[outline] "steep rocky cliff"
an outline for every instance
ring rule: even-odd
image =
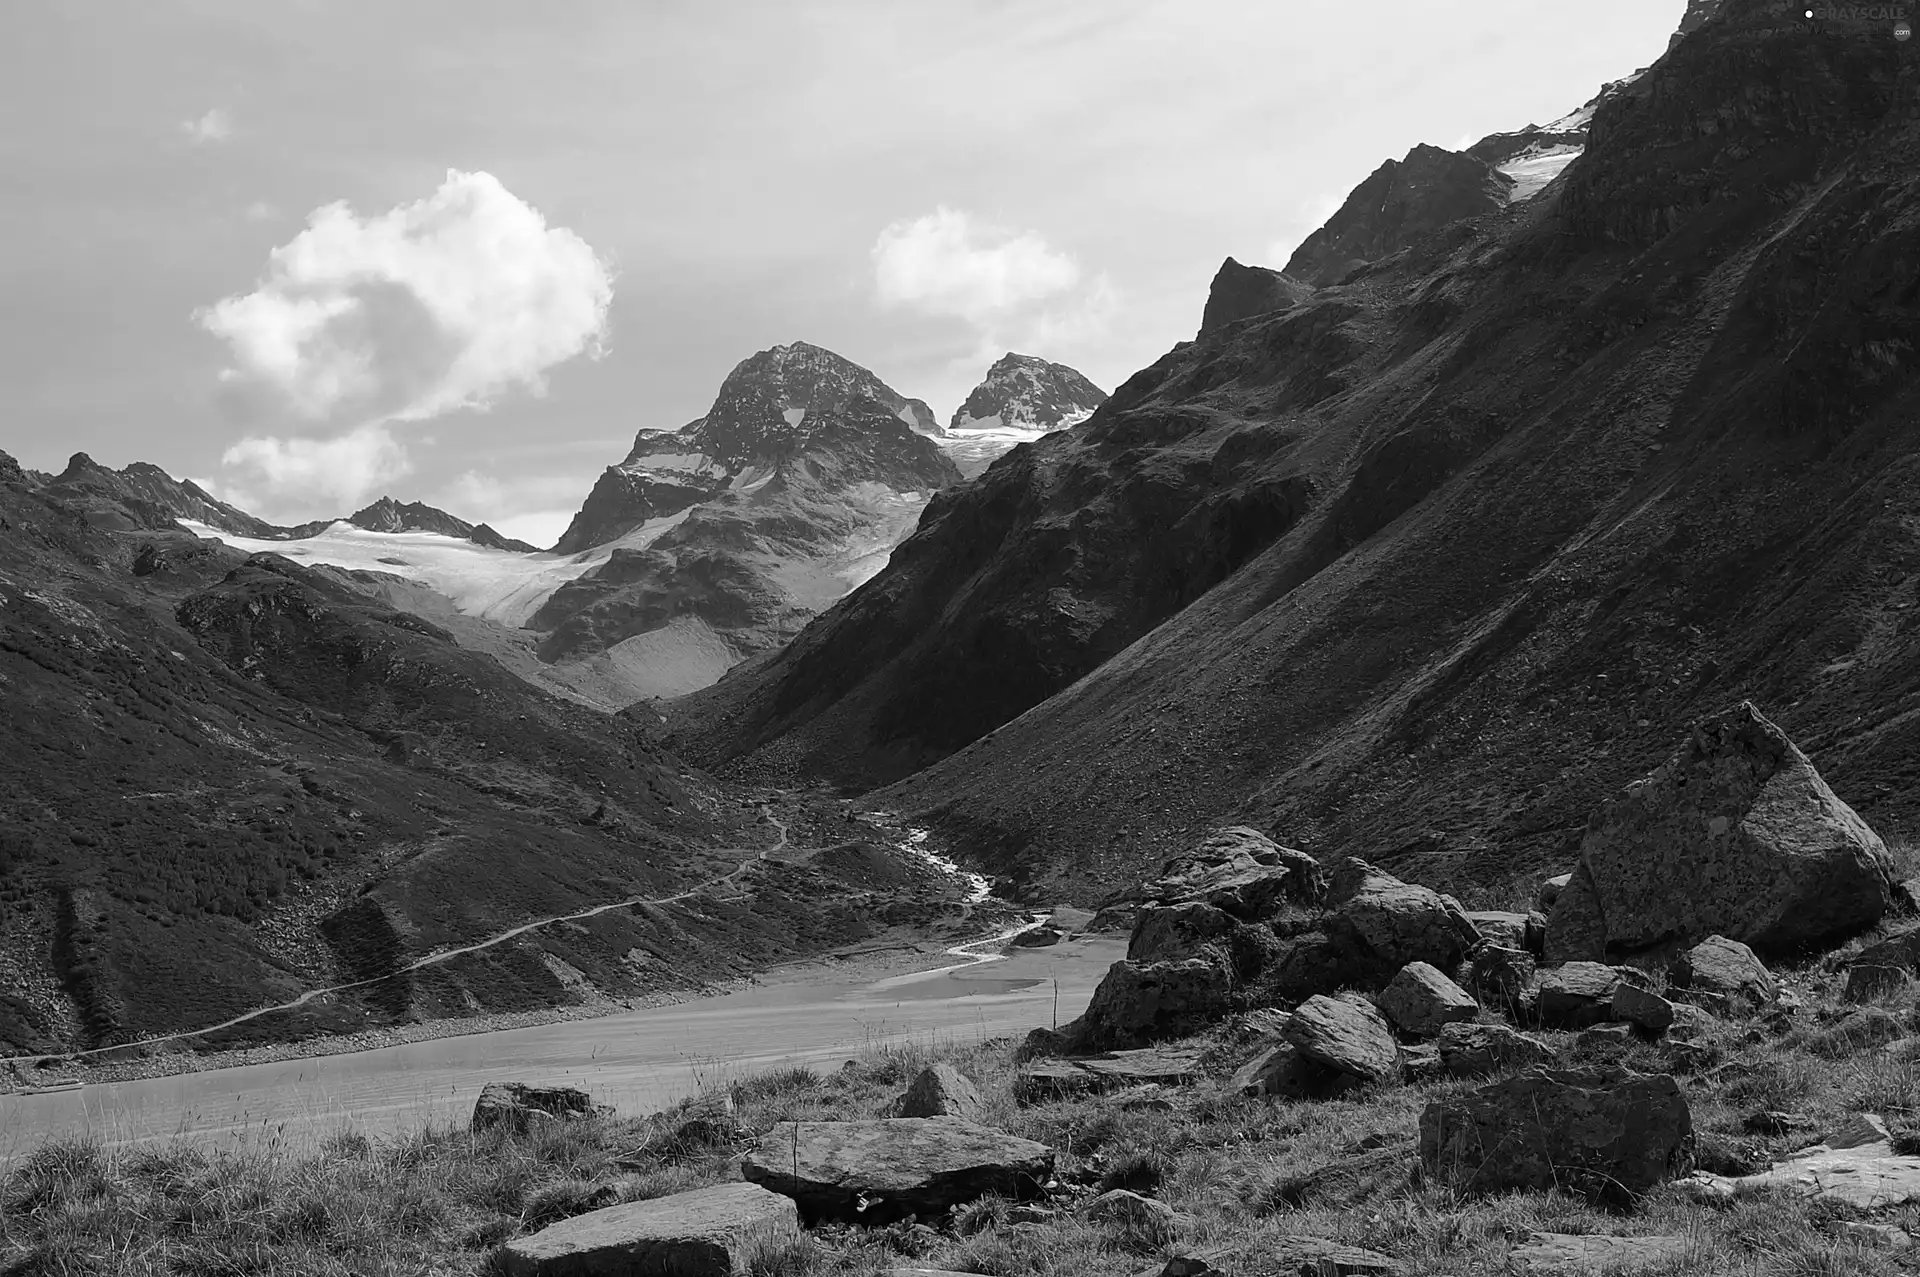
[[[1200,328],[1201,336],[1242,319],[1291,307],[1312,295],[1314,287],[1269,268],[1243,265],[1231,257],[1227,257],[1212,281]]]
[[[1894,826],[1920,815],[1920,706],[1908,675],[1920,653],[1920,392],[1913,377],[1920,320],[1920,80],[1911,48],[1853,31],[1785,28],[1762,0],[1732,0],[1644,75],[1597,105],[1584,157],[1538,197],[1443,225],[1353,282],[1182,346],[1130,379],[1085,426],[1029,444],[969,488],[939,496],[885,571],[777,652],[674,706],[673,742],[746,774],[829,777],[931,821],[997,868],[1088,899],[1143,872],[1204,824],[1235,813],[1316,852],[1356,851],[1436,880],[1492,879],[1564,860],[1594,798],[1642,771],[1696,714],[1751,698],[1810,750],[1834,788],[1871,820]],[[1338,227],[1319,237],[1314,277],[1336,276],[1346,258]],[[1469,203],[1491,189],[1474,169]]]
[[[39,486],[41,495],[81,514],[92,526],[106,530],[170,530],[179,519],[186,519],[239,535],[261,537],[278,535],[280,529],[210,495],[193,482],[177,480],[156,466],[138,461],[118,471],[100,465],[85,453],[75,453],[65,470]]]

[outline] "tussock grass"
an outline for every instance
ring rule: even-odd
[[[1183,1217],[1174,1239],[1086,1220],[1069,1200],[1036,1206],[983,1198],[930,1227],[829,1228],[751,1256],[757,1277],[875,1274],[902,1264],[1014,1277],[1101,1277],[1138,1272],[1173,1254],[1218,1248],[1234,1270],[1264,1277],[1287,1236],[1311,1236],[1384,1251],[1424,1276],[1457,1277],[1507,1271],[1507,1252],[1533,1232],[1682,1235],[1693,1240],[1685,1258],[1642,1270],[1649,1277],[1888,1277],[1920,1266],[1842,1235],[1848,1212],[1773,1193],[1702,1205],[1669,1186],[1623,1208],[1560,1192],[1466,1197],[1422,1176],[1416,1155],[1418,1118],[1427,1102],[1480,1084],[1454,1080],[1368,1091],[1318,1103],[1265,1102],[1228,1093],[1214,1081],[1167,1093],[1172,1109],[1126,1108],[1114,1095],[1021,1107],[1012,1102],[1013,1042],[874,1044],[843,1068],[788,1067],[749,1075],[717,1065],[703,1071],[703,1094],[647,1119],[603,1116],[537,1126],[524,1135],[440,1127],[382,1140],[347,1131],[297,1151],[270,1135],[221,1146],[187,1140],[122,1147],[57,1141],[0,1168],[0,1273],[7,1277],[286,1274],[302,1277],[491,1273],[500,1242],[582,1212],[736,1178],[739,1152],[781,1122],[880,1116],[922,1066],[944,1059],[979,1082],[991,1123],[1061,1150],[1060,1177],[1085,1196],[1122,1187],[1160,1198]],[[1704,1162],[1725,1169],[1762,1164],[1817,1140],[1854,1111],[1885,1114],[1903,1146],[1920,1147],[1920,1067],[1900,1054],[1912,1007],[1842,1008],[1839,976],[1814,967],[1784,973],[1809,999],[1792,1025],[1721,1022],[1710,1033],[1723,1061],[1686,1081]],[[1230,1025],[1192,1044],[1221,1072],[1256,1050]],[[1788,1134],[1752,1135],[1746,1119],[1766,1109],[1793,1112],[1804,1120]],[[1920,1233],[1920,1211],[1903,1208],[1871,1217]],[[1573,1034],[1547,1035],[1569,1065],[1585,1058]]]

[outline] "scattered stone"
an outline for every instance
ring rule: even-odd
[[[1851,1003],[1865,1003],[1896,996],[1904,992],[1911,981],[1911,974],[1899,966],[1857,963],[1848,969],[1847,981],[1842,995],[1843,1001]]]
[[[1475,1000],[1438,969],[1425,962],[1414,962],[1403,967],[1377,997],[1379,1008],[1401,1032],[1424,1038],[1436,1037],[1447,1023],[1473,1020],[1480,1010]]]
[[[1437,1080],[1446,1075],[1447,1071],[1436,1044],[1419,1044],[1403,1048],[1404,1080],[1411,1084],[1421,1084]]]
[[[899,1101],[897,1116],[911,1118],[954,1117],[976,1122],[985,1108],[985,1102],[974,1082],[946,1063],[934,1063],[917,1076]]]
[[[1595,1048],[1617,1050],[1623,1048],[1633,1041],[1633,1026],[1626,1023],[1610,1023],[1592,1025],[1581,1031],[1576,1040],[1578,1046],[1591,1050]]]
[[[1770,1110],[1753,1113],[1744,1118],[1742,1124],[1743,1130],[1750,1134],[1776,1137],[1785,1136],[1799,1130],[1807,1129],[1812,1125],[1811,1120],[1803,1115],[1784,1111]]]
[[[1119,1227],[1152,1247],[1165,1247],[1173,1243],[1188,1221],[1167,1204],[1125,1189],[1113,1189],[1101,1194],[1085,1207],[1084,1216],[1092,1222]]]
[[[1535,908],[1542,913],[1550,914],[1557,899],[1573,878],[1570,872],[1547,878],[1541,885],[1536,895]]]
[[[1447,1072],[1461,1077],[1498,1072],[1505,1069],[1531,1067],[1551,1060],[1554,1051],[1546,1044],[1504,1025],[1474,1023],[1470,1024],[1450,1024],[1443,1029],[1438,1044],[1439,1059]]]
[[[1154,963],[1116,962],[1108,969],[1079,1022],[1079,1045],[1096,1048],[1131,1047],[1165,1039],[1192,1036],[1229,1012],[1230,983],[1225,969],[1212,961],[1192,960]]]
[[[1271,1257],[1279,1261],[1283,1272],[1293,1265],[1300,1277],[1383,1277],[1400,1274],[1403,1270],[1399,1262],[1386,1255],[1367,1249],[1334,1243],[1323,1239],[1302,1237],[1281,1237],[1274,1243]]]
[[[1289,1043],[1282,1042],[1256,1055],[1234,1073],[1227,1084],[1230,1092],[1254,1098],[1299,1098],[1308,1094],[1313,1078],[1312,1072],[1298,1050]]]
[[[1536,980],[1537,962],[1531,953],[1502,946],[1486,945],[1477,950],[1472,963],[1470,980],[1474,988],[1489,1002],[1520,1014],[1530,1011],[1537,996]]]
[[[1092,1093],[1099,1085],[1094,1075],[1071,1061],[1057,1060],[1030,1061],[1016,1071],[1012,1089],[1016,1102],[1022,1105],[1030,1105],[1071,1098]]]
[[[1717,933],[1767,951],[1799,950],[1833,942],[1874,925],[1894,904],[1894,881],[1882,840],[1827,786],[1806,756],[1748,702],[1702,720],[1677,752],[1655,771],[1601,804],[1589,820],[1575,873],[1554,904],[1547,938],[1550,960],[1604,960],[1610,953],[1633,953],[1675,938],[1692,942]]]
[[[1030,1031],[1015,1052],[1014,1059],[1017,1064],[1034,1059],[1064,1055],[1071,1051],[1073,1043],[1071,1034],[1057,1029],[1041,1027]]]
[[[801,1238],[795,1202],[753,1184],[735,1182],[589,1212],[560,1222],[531,1235],[507,1242],[499,1253],[499,1267],[506,1277],[622,1277],[633,1272],[673,1273],[678,1277],[732,1277],[744,1271],[753,1252],[763,1245]]]
[[[1398,1081],[1404,1071],[1400,1049],[1384,1019],[1374,1007],[1361,1000],[1316,995],[1297,1008],[1283,1035],[1304,1057],[1361,1083]]]
[[[1715,1017],[1703,1008],[1683,1003],[1677,1003],[1672,1006],[1674,1018],[1667,1031],[1669,1039],[1694,1041],[1707,1037],[1716,1022]]]
[[[1690,991],[1716,994],[1727,999],[1737,1008],[1752,1013],[1772,1004],[1778,998],[1779,990],[1771,974],[1747,945],[1720,935],[1713,935],[1681,954],[1676,964],[1675,977],[1678,983]]]
[[[1171,1112],[1176,1108],[1171,1092],[1165,1087],[1156,1083],[1149,1083],[1120,1092],[1113,1099],[1113,1105],[1123,1111],[1136,1112]]]
[[[1063,942],[1066,933],[1057,927],[1046,924],[1020,931],[1010,939],[1008,946],[1018,948],[1035,948],[1053,946]]]
[[[1801,1151],[1757,1174],[1736,1177],[1697,1172],[1683,1186],[1701,1198],[1724,1200],[1744,1191],[1778,1190],[1813,1199],[1840,1202],[1861,1210],[1880,1210],[1920,1200],[1920,1157],[1895,1153],[1883,1122],[1872,1115],[1857,1115],[1864,1120],[1845,1126],[1825,1143]]]
[[[504,1126],[516,1133],[524,1133],[536,1121],[589,1115],[594,1109],[587,1091],[569,1087],[540,1087],[514,1082],[485,1084],[471,1116],[470,1130],[479,1131]]]
[[[1166,906],[1150,905],[1142,909],[1130,939],[1126,960],[1143,963],[1185,960],[1203,956],[1202,949],[1222,941],[1233,929],[1234,919],[1223,911],[1205,903],[1188,902]]]
[[[1473,911],[1466,914],[1485,943],[1523,951],[1528,949],[1528,914],[1504,911]]]
[[[1839,1223],[1838,1230],[1841,1237],[1871,1248],[1894,1250],[1906,1250],[1914,1247],[1914,1238],[1906,1231],[1896,1225],[1847,1220]]]
[[[1326,994],[1380,975],[1367,964],[1357,959],[1323,932],[1308,932],[1293,937],[1279,957],[1270,963],[1264,983],[1277,997],[1289,1002],[1299,1002],[1317,994]]]
[[[1131,933],[1137,923],[1142,908],[1137,902],[1122,901],[1101,907],[1087,924],[1084,930],[1090,934],[1100,934]]]
[[[1884,1143],[1890,1144],[1892,1138],[1889,1127],[1879,1115],[1867,1113],[1854,1113],[1844,1117],[1834,1131],[1830,1132],[1823,1142],[1831,1149],[1845,1149],[1860,1148]]]
[[[1015,1100],[1024,1104],[1145,1085],[1180,1086],[1195,1082],[1204,1071],[1200,1052],[1143,1048],[1065,1060],[1032,1061],[1017,1070],[1014,1085]]]
[[[1613,995],[1621,982],[1615,968],[1592,962],[1579,961],[1539,971],[1537,983],[1537,1011],[1544,1022],[1559,1027],[1578,1029],[1604,1021],[1611,1016]]]
[[[1643,1236],[1579,1235],[1532,1232],[1524,1246],[1513,1248],[1508,1258],[1524,1273],[1541,1275],[1632,1272],[1641,1268],[1684,1261],[1695,1253],[1695,1241],[1685,1236]]]
[[[1835,1022],[1809,1037],[1806,1044],[1811,1052],[1824,1058],[1835,1059],[1843,1058],[1898,1041],[1907,1036],[1904,1025],[1898,1018],[1879,1008],[1869,1007],[1849,1011]]]
[[[1045,1145],[950,1117],[834,1122],[791,1122],[778,1124],[758,1149],[742,1158],[742,1177],[795,1200],[809,1225],[823,1220],[883,1224],[916,1215],[930,1218],[991,1192],[1017,1201],[1035,1196],[1052,1176],[1056,1155]]]
[[[1610,1014],[1612,1019],[1636,1026],[1650,1033],[1657,1034],[1664,1032],[1674,1023],[1675,1009],[1672,1003],[1652,992],[1623,981],[1615,988],[1610,1005]]]
[[[1686,1099],[1672,1076],[1620,1072],[1582,1072],[1536,1068],[1460,1096],[1428,1104],[1420,1120],[1421,1158],[1431,1174],[1469,1191],[1570,1188],[1605,1197],[1642,1193],[1669,1176],[1682,1160],[1693,1132]]]
[[[1853,963],[1894,967],[1910,973],[1920,972],[1920,927],[1909,926],[1863,949],[1852,958]]]
[[[1215,1247],[1201,1252],[1177,1256],[1167,1261],[1164,1266],[1156,1265],[1143,1270],[1134,1277],[1228,1277],[1218,1265],[1226,1262],[1231,1251],[1229,1247]]]
[[[1408,884],[1361,861],[1350,859],[1342,865],[1329,892],[1329,899],[1339,901],[1325,919],[1328,936],[1351,955],[1386,974],[1412,962],[1423,961],[1442,969],[1452,969],[1482,938],[1458,903],[1427,888]]]

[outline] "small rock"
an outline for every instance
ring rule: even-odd
[[[1537,994],[1536,981],[1537,963],[1532,953],[1500,946],[1486,945],[1477,950],[1472,963],[1470,983],[1490,1003],[1522,1014],[1531,1009]]]
[[[1503,911],[1469,911],[1467,916],[1486,943],[1519,950],[1528,950],[1528,914]]]
[[[1437,1080],[1446,1075],[1447,1071],[1437,1046],[1432,1044],[1422,1044],[1403,1048],[1404,1078],[1410,1084],[1421,1084]]]
[[[1910,973],[1901,967],[1863,963],[1855,963],[1849,970],[1842,997],[1844,1002],[1859,1003],[1875,1001],[1901,994],[1911,981]]]
[[[594,1110],[588,1092],[573,1087],[539,1087],[515,1082],[505,1083],[489,1083],[484,1086],[471,1116],[470,1129],[477,1131],[503,1126],[517,1133],[525,1132],[533,1122],[544,1119],[586,1116]]]
[[[1914,1240],[1910,1234],[1896,1225],[1847,1220],[1839,1222],[1838,1231],[1842,1238],[1873,1248],[1893,1250],[1906,1250],[1914,1247]]]
[[[1778,998],[1778,988],[1770,973],[1747,945],[1720,935],[1714,935],[1682,953],[1676,965],[1675,977],[1679,984],[1691,991],[1716,994],[1727,999],[1745,1012],[1752,1013],[1772,1004]]]
[[[1134,1112],[1171,1112],[1176,1108],[1171,1091],[1157,1083],[1149,1083],[1120,1092],[1112,1098],[1113,1105],[1123,1111]]]
[[[1361,1000],[1316,995],[1297,1008],[1284,1033],[1285,1039],[1310,1060],[1360,1082],[1399,1081],[1403,1071],[1402,1055],[1389,1027],[1376,1009]]]
[[[743,1178],[797,1201],[805,1220],[883,1224],[915,1215],[930,1218],[991,1192],[1016,1200],[1033,1197],[1053,1176],[1055,1154],[1048,1146],[949,1117],[834,1122],[786,1122],[775,1127],[758,1148],[741,1160]]]
[[[1581,1031],[1576,1040],[1577,1045],[1590,1050],[1597,1048],[1619,1050],[1633,1041],[1633,1026],[1625,1023],[1605,1023],[1591,1026]]]
[[[1674,1005],[1655,993],[1623,981],[1616,987],[1611,1000],[1610,1015],[1614,1020],[1637,1026],[1651,1033],[1657,1034],[1666,1031],[1674,1022],[1675,1014]]]
[[[1423,961],[1405,965],[1378,995],[1378,1005],[1387,1018],[1401,1031],[1417,1037],[1435,1037],[1447,1023],[1473,1020],[1480,1010],[1475,1000],[1438,969]]]
[[[620,1277],[633,1272],[673,1273],[678,1277],[731,1277],[745,1271],[748,1260],[758,1247],[802,1237],[795,1202],[752,1184],[736,1182],[589,1212],[560,1222],[531,1235],[507,1242],[498,1254],[500,1271],[507,1277]]]
[[[1512,1249],[1509,1258],[1523,1273],[1547,1275],[1635,1271],[1658,1264],[1675,1264],[1692,1257],[1697,1243],[1684,1236],[1644,1236],[1578,1235],[1532,1232],[1525,1245]]]
[[[1743,1177],[1696,1173],[1681,1185],[1694,1196],[1708,1200],[1728,1200],[1742,1192],[1774,1190],[1818,1200],[1835,1201],[1863,1211],[1885,1210],[1920,1200],[1920,1157],[1894,1153],[1884,1125],[1876,1116],[1864,1114],[1846,1124],[1827,1143],[1805,1149],[1759,1173]]]
[[[1537,982],[1539,1015],[1546,1023],[1560,1027],[1577,1029],[1604,1021],[1611,1015],[1613,994],[1620,984],[1620,978],[1614,968],[1593,962],[1577,961],[1539,971]]]
[[[985,1109],[985,1101],[972,1081],[948,1064],[935,1062],[917,1076],[899,1101],[897,1116],[911,1118],[956,1117],[975,1122]]]
[[[1097,1196],[1084,1210],[1085,1217],[1092,1222],[1123,1228],[1136,1238],[1155,1248],[1170,1245],[1177,1237],[1186,1221],[1172,1208],[1164,1203],[1125,1189],[1114,1189]]]
[[[1750,1134],[1778,1137],[1811,1127],[1811,1120],[1800,1114],[1783,1111],[1763,1111],[1751,1114],[1742,1120],[1743,1130]]]
[[[1535,901],[1535,910],[1550,914],[1557,898],[1572,880],[1572,873],[1564,873],[1546,879],[1538,890]]]
[[[1458,1076],[1470,1076],[1498,1072],[1505,1069],[1530,1067],[1551,1060],[1553,1051],[1544,1043],[1502,1024],[1449,1024],[1441,1033],[1438,1044],[1439,1055],[1445,1071]]]
[[[1309,1094],[1313,1075],[1298,1050],[1289,1043],[1282,1042],[1263,1051],[1249,1060],[1234,1073],[1227,1084],[1230,1092],[1254,1098],[1298,1098]]]

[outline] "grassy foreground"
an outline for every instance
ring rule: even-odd
[[[988,1199],[960,1211],[937,1228],[830,1229],[755,1262],[759,1277],[878,1273],[900,1263],[1013,1277],[1106,1277],[1137,1272],[1174,1253],[1224,1245],[1247,1277],[1279,1273],[1268,1238],[1305,1234],[1372,1248],[1406,1261],[1410,1275],[1503,1274],[1508,1248],[1531,1231],[1684,1234],[1696,1239],[1690,1259],[1640,1270],[1650,1276],[1873,1277],[1920,1270],[1919,1261],[1842,1236],[1845,1211],[1775,1193],[1704,1206],[1665,1186],[1622,1213],[1559,1192],[1464,1198],[1419,1176],[1414,1132],[1427,1100],[1477,1083],[1455,1081],[1391,1088],[1331,1102],[1270,1102],[1231,1095],[1218,1082],[1256,1049],[1245,1029],[1229,1022],[1200,1040],[1213,1080],[1162,1095],[1163,1108],[1121,1094],[1019,1107],[1012,1100],[1012,1041],[874,1048],[837,1071],[784,1070],[709,1085],[732,1096],[741,1137],[680,1139],[686,1107],[644,1118],[601,1117],[548,1125],[524,1136],[438,1128],[377,1142],[350,1133],[298,1152],[268,1137],[233,1146],[186,1141],[118,1148],[71,1142],[49,1144],[0,1172],[0,1273],[10,1277],[161,1274],[216,1277],[268,1274],[386,1277],[489,1273],[498,1242],[582,1211],[736,1178],[740,1149],[780,1120],[876,1117],[924,1064],[943,1058],[979,1081],[997,1125],[1060,1149],[1062,1195],[1039,1210]],[[1920,1069],[1888,1046],[1920,1027],[1912,988],[1867,1008],[1838,1005],[1839,975],[1812,966],[1781,975],[1807,1005],[1788,1024],[1720,1023],[1712,1043],[1721,1061],[1685,1079],[1703,1168],[1738,1174],[1812,1142],[1849,1112],[1881,1112],[1906,1143],[1920,1126]],[[1083,1220],[1074,1205],[1107,1186],[1152,1194],[1190,1217],[1177,1238],[1136,1235]],[[1747,1135],[1742,1119],[1765,1110],[1796,1112],[1808,1121],[1792,1135]],[[1598,1062],[1592,1052],[1622,1048],[1551,1033],[1565,1063]],[[1667,1069],[1658,1047],[1630,1043],[1621,1062],[1648,1072]],[[1920,1233],[1920,1210],[1902,1208],[1872,1217]]]

